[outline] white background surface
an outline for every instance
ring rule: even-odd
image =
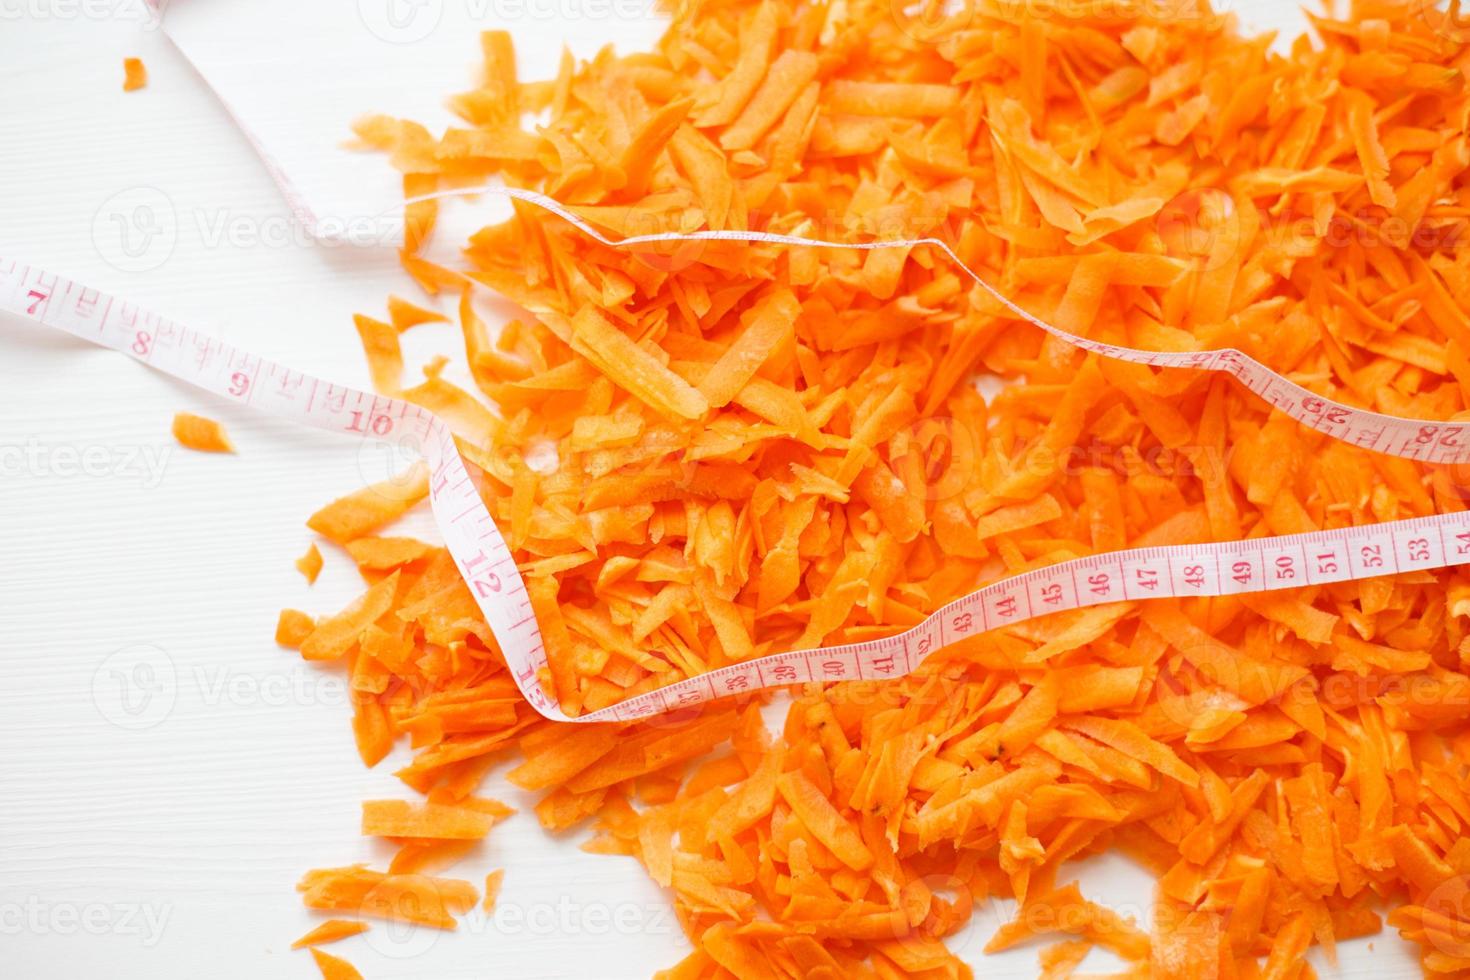
[[[325,435],[255,418],[102,351],[9,319],[0,323],[0,977],[316,977],[308,955],[287,946],[321,917],[303,911],[293,885],[306,868],[388,858],[389,850],[356,836],[360,800],[411,795],[391,774],[406,752],[364,771],[353,749],[341,676],[304,665],[271,642],[278,608],[334,611],[361,587],[347,561],[327,548],[328,569],[310,590],[291,565],[311,539],[302,522],[321,502],[385,474],[392,465]],[[381,311],[388,292],[416,295],[388,247],[326,247],[305,238],[235,126],[135,0],[0,0],[0,254],[48,267],[327,378],[368,384],[349,314]],[[351,118],[369,109],[444,124],[443,95],[469,86],[478,57],[476,30],[504,25],[516,33],[524,79],[550,74],[563,42],[582,56],[611,40],[627,51],[650,44],[660,25],[643,0],[422,0],[395,29],[381,0],[176,0],[169,25],[308,191],[318,211],[386,240],[393,223],[378,216],[394,196],[394,178],[382,159],[341,150]],[[523,809],[451,873],[477,881],[491,868],[507,868],[498,916],[472,915],[455,935],[385,926],[331,948],[370,977],[647,977],[687,951],[666,901],[633,860],[581,854],[582,833],[554,841],[539,829],[527,798],[493,778],[484,790]],[[1087,867],[1083,891],[1116,908],[1146,916],[1150,881],[1118,859]],[[985,976],[1034,976],[1034,949],[983,960],[978,951],[1007,909],[980,902],[974,928],[951,944]],[[192,454],[174,445],[167,432],[174,411],[191,410],[223,419],[241,451],[233,458]],[[1391,933],[1346,951],[1339,976],[1417,977],[1407,950]],[[459,349],[450,330],[415,330],[409,365]],[[1300,24],[1297,14],[1269,1],[1237,5],[1256,26]],[[145,91],[121,93],[123,56],[142,55],[151,75]]]

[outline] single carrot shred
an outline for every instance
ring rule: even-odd
[[[175,414],[172,425],[172,434],[179,443],[187,448],[203,452],[226,453],[235,453],[234,448],[221,424],[214,420],[193,414],[180,412]]]
[[[322,569],[324,562],[319,549],[316,544],[312,543],[305,554],[296,560],[295,566],[307,580],[309,584],[314,584]]]
[[[325,980],[362,980],[362,976],[358,970],[346,961],[312,947],[310,951],[317,966]]]
[[[448,317],[437,311],[425,308],[396,296],[390,296],[388,300],[388,311],[391,324],[397,332],[402,332],[420,324],[434,322],[448,322]]]
[[[124,74],[123,91],[130,92],[143,88],[147,83],[147,72],[146,67],[141,59],[134,57],[126,57],[124,61]]]
[[[481,805],[427,803],[418,805],[399,800],[364,801],[362,812],[362,831],[363,835],[403,838],[455,840],[476,840],[484,838],[497,821],[514,812],[495,801],[474,801]]]
[[[494,911],[497,899],[503,883],[504,869],[497,869],[487,874],[485,881],[485,889],[481,907],[483,912],[488,914]]]
[[[296,949],[334,942],[362,933],[369,928],[368,924],[358,921],[335,919],[330,919],[317,926],[292,944],[292,949]]]

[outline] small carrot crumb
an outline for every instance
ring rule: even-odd
[[[315,583],[323,566],[323,558],[316,544],[312,543],[305,554],[296,560],[295,566],[305,577],[310,585]]]
[[[178,442],[185,447],[203,452],[230,453],[236,452],[221,424],[214,420],[188,413],[180,412],[175,415],[172,427],[172,433]]]
[[[134,57],[129,57],[124,59],[125,76],[123,86],[125,92],[133,91],[143,88],[147,82],[147,71],[141,59]]]
[[[498,869],[487,874],[485,881],[485,892],[482,902],[482,910],[487,913],[493,912],[503,881],[504,869]]]

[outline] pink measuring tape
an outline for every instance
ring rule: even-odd
[[[564,714],[539,681],[548,666],[543,640],[513,555],[488,512],[446,423],[417,405],[329,383],[233,347],[122,300],[14,260],[0,259],[0,308],[115,350],[235,402],[279,417],[361,438],[410,437],[421,445],[431,471],[430,500],[436,522],[524,697],[543,717],[564,722],[630,721],[733,694],[799,683],[886,679],[905,675],[938,650],[981,633],[1056,612],[1124,601],[1244,594],[1470,564],[1470,511],[1314,533],[1222,543],[1127,550],[1077,559],[1001,580],[948,604],[903,633],[862,643],[777,654],[732,665],[643,694],[597,712],[575,717]],[[1304,426],[1373,451],[1431,463],[1470,463],[1470,422],[1433,422],[1386,415],[1335,402],[1291,381],[1240,351],[1152,352],[1106,344],[1069,333],[1025,310],[960,260],[947,242],[932,238],[856,243],[833,242],[763,232],[705,231],[610,239],[545,194],[515,188],[486,187],[435,193],[405,203],[485,192],[540,206],[608,247],[629,248],[668,242],[728,241],[861,250],[927,247],[939,249],[1007,312],[1078,348],[1112,359],[1151,366],[1225,373]],[[315,214],[290,179],[226,101],[221,100],[308,231],[322,235]]]
[[[12,260],[0,259],[0,308],[114,350],[241,405],[325,430],[366,438],[411,434],[422,446],[431,471],[430,502],[444,540],[494,635],[523,696],[543,717],[564,722],[630,721],[733,694],[799,683],[886,679],[906,675],[936,651],[970,637],[1046,614],[1123,601],[1244,594],[1470,564],[1470,511],[1314,533],[1222,543],[1127,550],[1081,558],[1004,579],[948,604],[918,625],[892,636],[854,644],[765,656],[693,677],[577,718],[563,713],[538,680],[547,663],[544,644],[514,557],[485,506],[445,422],[417,405],[326,382],[239,349],[97,290]],[[1319,399],[1333,419],[1329,434],[1400,455],[1449,457],[1464,424],[1433,424],[1382,416]],[[1220,372],[1245,363],[1266,372],[1268,385],[1291,386],[1255,362],[1212,351],[1212,359],[1181,365]],[[1117,359],[1148,363],[1181,355],[1157,355],[1084,342],[1077,345]],[[1317,411],[1300,417],[1308,425],[1327,417]],[[1432,430],[1440,436],[1427,444],[1415,434]],[[759,240],[811,244],[778,236],[761,236]],[[1040,324],[1065,340],[1072,335]]]

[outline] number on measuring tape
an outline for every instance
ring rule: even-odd
[[[350,418],[347,427],[348,431],[381,436],[387,436],[394,430],[394,420],[390,415],[379,413],[368,413],[358,410],[353,410],[350,414]]]

